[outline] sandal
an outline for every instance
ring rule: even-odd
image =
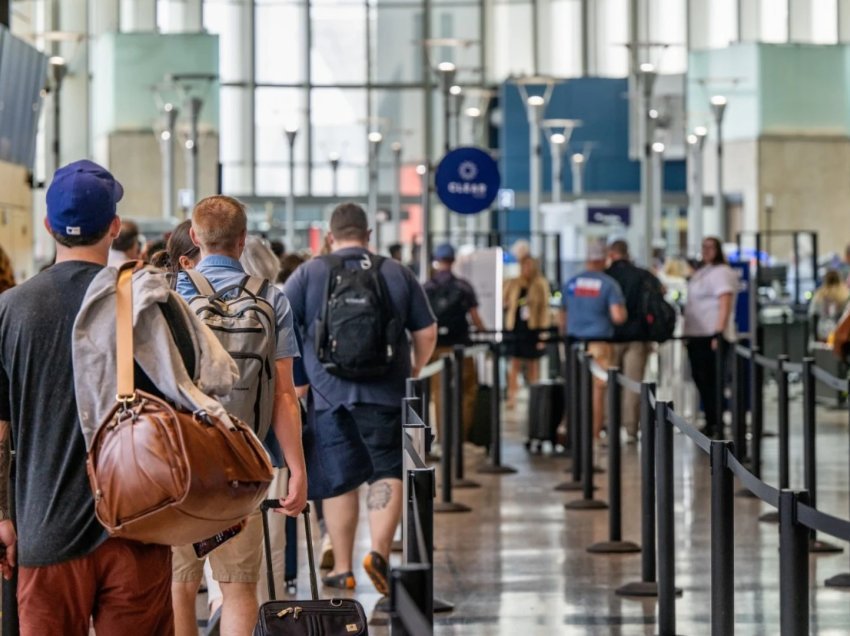
[[[382,555],[374,551],[368,553],[363,562],[364,568],[378,592],[383,596],[387,596],[389,592],[388,578],[389,570],[388,564]]]
[[[339,589],[351,590],[355,589],[356,585],[355,579],[352,572],[348,571],[343,573],[322,577],[322,582],[324,586]]]

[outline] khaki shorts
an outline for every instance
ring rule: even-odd
[[[240,533],[217,548],[208,555],[214,580],[223,583],[258,583],[263,553],[263,543],[261,513],[257,511],[248,518],[245,526]],[[192,544],[173,548],[172,573],[172,582],[200,582],[203,575],[204,560],[196,557]]]
[[[612,366],[614,355],[614,348],[612,344],[608,342],[602,342],[597,341],[587,343],[587,351],[594,359],[599,366],[605,370]]]

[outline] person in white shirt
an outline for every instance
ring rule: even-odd
[[[726,263],[719,238],[707,236],[702,243],[702,263],[688,281],[687,303],[685,309],[684,334],[687,338],[687,348],[693,379],[699,392],[705,414],[706,422],[703,432],[709,436],[721,436],[723,431],[722,410],[718,409],[720,387],[717,382],[717,365],[720,361],[717,351],[723,341],[733,341],[735,336],[732,314],[738,284],[736,272]]]

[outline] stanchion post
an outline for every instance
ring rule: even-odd
[[[622,535],[621,468],[620,464],[621,454],[622,390],[618,380],[620,373],[618,368],[609,368],[607,384],[608,388],[608,418],[609,442],[608,451],[609,455],[608,466],[609,488],[609,541],[594,544],[587,548],[588,552],[601,554],[616,553],[632,553],[640,551],[640,547],[634,543],[622,541]]]
[[[580,387],[581,370],[579,358],[582,352],[581,345],[567,339],[566,344],[567,371],[565,375],[564,395],[567,418],[569,445],[571,450],[571,465],[568,471],[570,475],[570,480],[557,485],[554,490],[569,492],[583,490],[582,475],[582,434]]]
[[[577,449],[573,447],[571,439],[571,432],[574,424],[572,402],[571,396],[572,392],[574,366],[573,363],[574,351],[568,338],[564,340],[564,370],[563,375],[564,411],[563,418],[566,423],[567,428],[566,455],[575,461],[578,454]]]
[[[785,489],[780,492],[779,502],[780,534],[780,636],[803,636],[809,634],[809,529],[797,522],[797,502],[808,503],[806,491],[797,492]]]
[[[595,437],[593,427],[593,378],[591,368],[592,356],[585,352],[579,352],[579,359],[580,379],[579,386],[580,390],[582,441],[581,450],[583,474],[582,479],[582,498],[565,504],[566,509],[577,510],[604,509],[608,507],[606,503],[593,498],[594,482],[593,477],[594,473],[593,450]]]
[[[716,392],[715,396],[716,404],[716,411],[718,420],[716,423],[706,422],[709,427],[717,425],[716,432],[722,436],[725,436],[724,430],[725,392],[725,360],[727,352],[726,341],[722,336],[717,336],[716,340],[715,359],[715,380]]]
[[[400,589],[404,589],[413,601],[417,608],[426,618],[426,623],[430,618],[430,624],[433,625],[433,609],[428,607],[432,597],[428,592],[428,579],[433,576],[431,565],[416,563],[393,568],[390,573],[390,598],[391,632],[394,636],[408,636],[412,633],[407,629],[396,604]]]
[[[732,418],[732,437],[734,444],[734,454],[743,463],[747,457],[746,430],[746,404],[747,386],[745,382],[746,374],[745,360],[738,354],[736,348],[732,347],[733,358],[732,363],[732,389],[733,393]]]
[[[727,468],[727,452],[733,452],[732,442],[724,441],[712,441],[710,449],[711,477],[711,622],[712,636],[728,636],[734,633],[734,518],[733,475]]]
[[[760,351],[757,346],[753,346],[750,368],[750,385],[751,419],[752,436],[751,445],[751,464],[752,472],[756,477],[761,478],[761,456],[763,431],[764,395],[763,389],[764,381],[764,369],[757,363],[756,358]]]
[[[491,342],[492,368],[491,426],[490,462],[479,467],[478,472],[484,474],[508,474],[517,473],[516,469],[502,464],[501,413],[501,342]]]
[[[776,372],[777,392],[778,448],[779,457],[778,461],[779,489],[787,489],[789,484],[789,389],[788,374],[785,367],[789,360],[789,355],[782,354],[777,357],[778,368]],[[774,523],[780,522],[780,512],[772,511],[762,514],[758,519],[763,522]]]
[[[457,345],[453,348],[454,366],[453,414],[454,426],[454,439],[455,461],[454,488],[468,489],[480,488],[480,484],[474,481],[465,478],[464,435],[465,430],[463,418],[464,414],[463,404],[464,394],[464,381],[463,374],[465,357],[464,355],[465,349],[463,345]]]
[[[778,387],[778,410],[779,482],[780,489],[786,489],[789,485],[789,387],[788,375],[784,367],[790,359],[786,353],[778,357],[777,383]]]
[[[813,357],[804,357],[802,361],[803,373],[803,434],[804,456],[804,486],[808,494],[810,505],[815,508],[817,504],[817,478],[816,469],[817,465],[816,452],[816,380],[813,370],[815,362]],[[813,553],[836,553],[844,550],[832,543],[818,540],[816,532],[813,528],[810,532],[810,542],[809,551]]]
[[[433,468],[423,469],[407,470],[407,523],[405,527],[405,538],[404,563],[408,565],[433,563],[434,530],[434,516],[435,473]],[[433,568],[428,568],[425,582],[425,592],[428,602],[424,604],[423,612],[433,623],[434,597]],[[417,517],[421,523],[418,534],[415,524]],[[421,536],[423,544],[420,548],[419,536]]]
[[[470,512],[471,508],[463,504],[453,501],[452,488],[452,474],[454,430],[452,397],[453,359],[450,355],[443,358],[444,365],[441,372],[441,394],[442,399],[441,410],[442,439],[441,474],[441,500],[435,504],[434,510],[438,513]]]
[[[641,465],[641,580],[623,585],[616,590],[616,594],[623,596],[653,597],[658,595],[658,587],[656,581],[656,526],[655,493],[656,486],[655,471],[655,415],[651,400],[656,391],[656,384],[642,382],[640,400]]]
[[[660,636],[675,636],[676,628],[675,599],[676,595],[675,582],[674,476],[673,457],[673,433],[671,424],[667,420],[668,404],[659,401],[656,406],[656,500],[658,523],[658,625]]]

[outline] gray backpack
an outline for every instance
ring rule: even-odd
[[[216,291],[204,276],[193,270],[186,270],[188,277],[199,294],[189,299],[189,305],[203,323],[209,327],[237,364],[240,376],[230,395],[221,401],[228,411],[251,426],[262,441],[271,426],[274,397],[276,336],[274,308],[265,297],[269,281],[246,276],[237,284],[228,286]]]

